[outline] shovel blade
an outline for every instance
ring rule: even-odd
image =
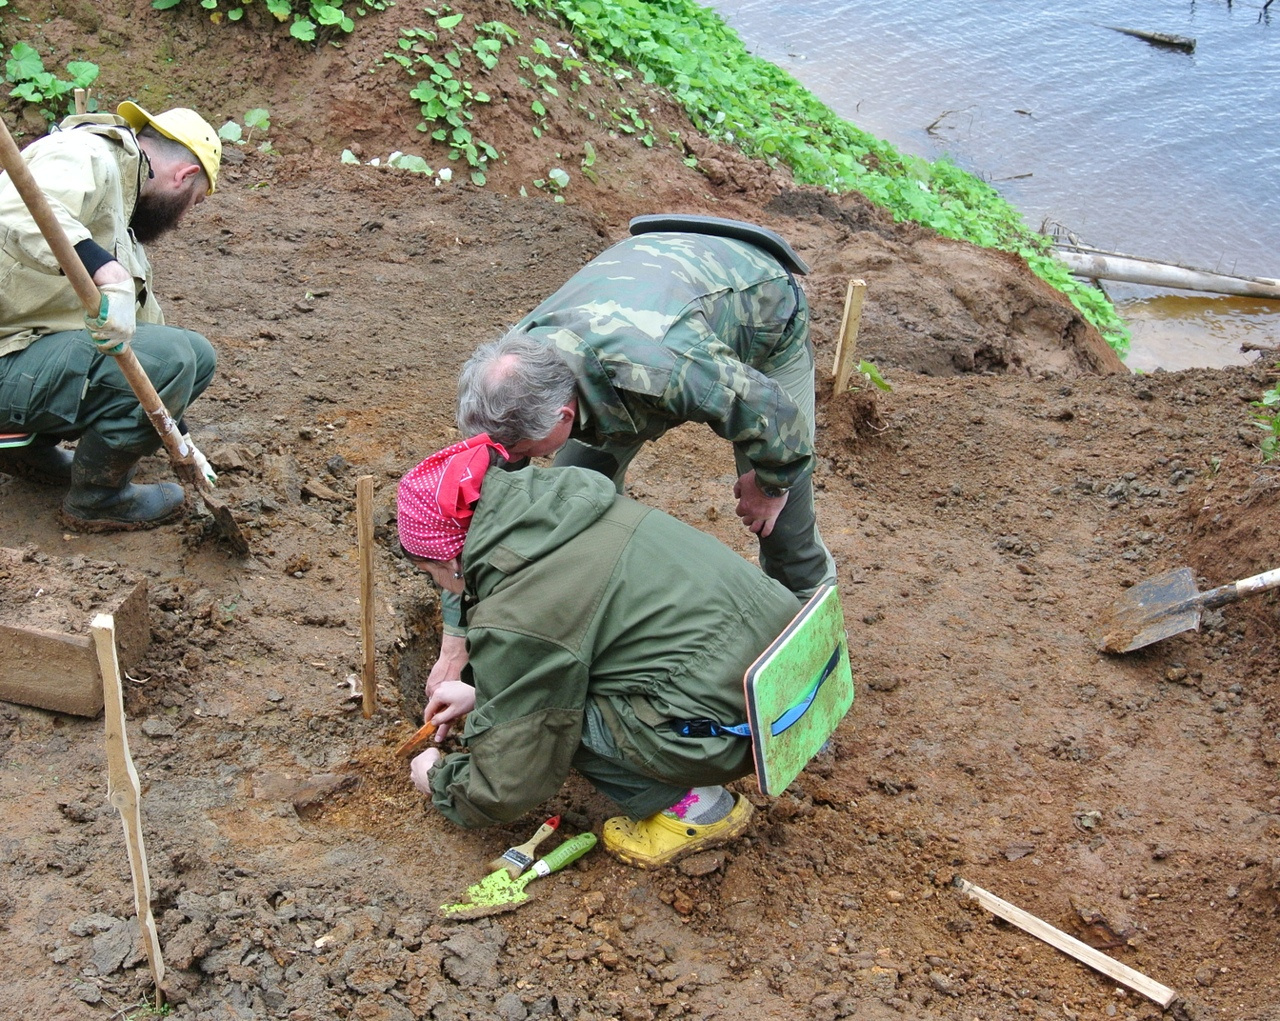
[[[1202,606],[1193,570],[1183,567],[1135,584],[1113,605],[1101,622],[1102,638],[1098,644],[1099,651],[1119,653],[1132,651],[1184,631],[1198,629],[1201,619]]]

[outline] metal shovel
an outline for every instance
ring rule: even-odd
[[[195,488],[197,495],[212,514],[219,531],[237,553],[247,554],[251,548],[228,507],[213,496],[208,482],[194,464],[193,449],[183,441],[176,425],[131,348],[113,355],[164,445],[179,479]],[[89,315],[96,316],[100,310],[101,295],[53,214],[43,193],[34,179],[5,123],[0,119],[0,165],[7,172]]]
[[[1099,651],[1115,653],[1129,652],[1187,630],[1198,630],[1203,610],[1216,608],[1244,597],[1280,587],[1280,569],[1275,569],[1203,592],[1197,592],[1193,570],[1183,567],[1140,582],[1128,589],[1103,618],[1101,629],[1102,637],[1098,645]]]

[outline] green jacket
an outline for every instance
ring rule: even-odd
[[[476,706],[467,719],[463,738],[471,753],[450,754],[432,774],[433,802],[450,820],[470,828],[512,821],[556,794],[565,780],[586,728],[603,727],[622,759],[639,774],[671,783],[714,784],[740,777],[753,769],[748,739],[737,737],[681,738],[662,724],[671,719],[713,719],[726,724],[746,721],[742,675],[801,608],[795,595],[712,537],[665,514],[617,495],[610,480],[586,469],[529,467],[515,472],[488,471],[462,554],[467,600],[468,681],[476,687]]]
[[[142,246],[134,239],[128,228],[149,165],[126,121],[111,114],[91,114],[66,118],[58,129],[27,146],[22,156],[48,200],[54,216],[73,245],[91,238],[112,255],[134,276],[136,288],[147,296],[137,315],[138,322],[164,324],[163,314],[152,293],[151,267]],[[41,335],[85,328],[85,311],[8,175],[0,176],[0,356],[26,348]]]
[[[810,424],[768,375],[772,368],[786,364],[808,345],[808,310],[802,293],[781,265],[761,249],[733,240],[695,233],[654,233],[628,238],[602,253],[521,321],[516,328],[555,344],[578,376],[579,406],[574,436],[589,444],[631,436],[650,441],[681,422],[705,422],[719,435],[743,447],[761,482],[788,489],[814,467]]]

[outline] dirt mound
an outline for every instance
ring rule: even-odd
[[[796,188],[785,174],[694,136],[669,102],[634,82],[596,74],[579,118],[566,102],[540,136],[514,69],[485,79],[501,115],[476,127],[502,152],[485,187],[338,160],[416,150],[437,167],[401,97],[409,83],[372,67],[423,14],[407,5],[368,17],[357,40],[311,53],[182,12],[158,32],[146,2],[70,3],[28,25],[63,52],[110,63],[107,91],[199,107],[214,121],[269,107],[275,153],[235,149],[217,194],[152,253],[167,318],[210,336],[221,355],[217,380],[188,416],[254,549],[246,561],[234,559],[199,522],[116,536],[63,533],[54,515],[61,493],[0,476],[4,545],[117,564],[148,578],[152,647],[126,692],[158,923],[177,1018],[628,1018],[1159,1018],[1160,1008],[983,911],[950,886],[961,875],[1177,990],[1176,1016],[1273,1021],[1280,994],[1271,951],[1280,935],[1280,716],[1277,600],[1263,596],[1208,615],[1204,628],[1121,658],[1098,654],[1092,627],[1127,584],[1186,563],[1214,585],[1273,567],[1276,471],[1260,464],[1248,403],[1275,380],[1256,368],[1129,377],[1073,309],[1015,261],[894,222],[861,200]],[[857,702],[829,750],[779,799],[760,798],[750,837],[670,871],[639,873],[596,853],[540,884],[539,897],[512,915],[448,925],[434,915],[543,818],[491,832],[459,832],[426,808],[391,751],[414,727],[438,628],[434,593],[394,555],[389,512],[398,475],[451,438],[455,373],[476,342],[497,335],[624,231],[629,217],[661,210],[757,219],[787,237],[806,260],[819,366],[830,366],[849,278],[868,282],[858,348],[893,384],[831,396],[820,382],[818,511],[838,564],[858,687]],[[106,799],[101,722],[0,703],[0,802],[6,815],[0,895],[9,989],[0,1017],[103,1018],[148,991],[119,824]],[[706,429],[682,427],[636,459],[631,493],[752,552],[732,512],[732,456]],[[352,692],[361,659],[354,481],[376,479],[378,711],[366,721]],[[599,827],[612,806],[575,779],[551,805],[568,832]],[[494,0],[461,9],[557,45],[566,38]],[[579,169],[591,142],[598,184],[575,174],[560,203],[534,184],[556,163]],[[652,147],[603,113],[631,106],[653,126]],[[153,457],[143,477],[169,475]]]

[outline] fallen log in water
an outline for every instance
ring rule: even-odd
[[[1280,299],[1280,279],[1236,276],[1147,259],[1079,248],[1055,248],[1055,255],[1068,266],[1073,275],[1090,279],[1114,280],[1155,286],[1258,298]]]
[[[1111,30],[1141,39],[1151,44],[1171,48],[1179,49],[1189,53],[1194,51],[1196,44],[1196,39],[1172,34],[1113,26],[1104,26]]]

